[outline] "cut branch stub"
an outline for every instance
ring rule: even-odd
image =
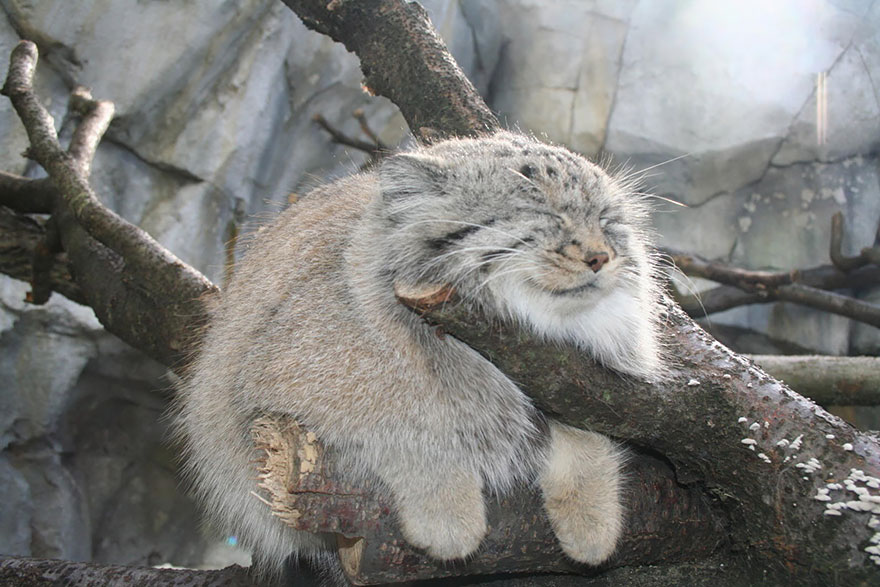
[[[395,295],[400,302],[411,309],[421,313],[450,302],[455,298],[455,289],[451,286],[446,284],[413,286],[401,284],[395,284],[394,289]]]
[[[282,521],[297,530],[337,533],[340,556],[346,574],[355,584],[372,584],[450,576],[524,572],[595,572],[564,557],[544,513],[540,493],[534,488],[520,488],[503,497],[487,496],[489,531],[479,551],[467,561],[436,561],[408,544],[398,529],[391,498],[380,487],[362,482],[357,485],[347,481],[339,457],[332,451],[325,451],[318,439],[287,416],[266,416],[255,421],[251,428],[257,455],[259,485],[264,495],[260,497]],[[668,467],[648,456],[638,456],[628,465],[627,502],[629,513],[626,533],[613,560],[607,565],[642,564],[702,559],[715,552],[725,534],[698,490],[679,487]]]

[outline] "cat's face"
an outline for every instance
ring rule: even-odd
[[[443,282],[455,286],[462,295],[481,301],[481,297],[508,297],[514,289],[532,303],[548,305],[567,313],[592,304],[620,287],[628,287],[650,270],[645,233],[646,209],[641,198],[631,193],[598,167],[563,149],[549,146],[515,135],[502,134],[491,138],[447,142],[414,154],[396,156],[385,163],[380,175],[395,270],[399,278],[416,283]]]

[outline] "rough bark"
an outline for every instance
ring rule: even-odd
[[[0,555],[0,584],[21,587],[46,587],[62,585],[136,585],[141,587],[249,587],[255,584],[245,568],[235,566],[231,566],[219,571],[199,571],[180,569],[162,569],[116,565],[104,565],[91,563],[4,556]]]
[[[704,332],[673,302],[667,303],[664,339],[672,365],[668,379],[652,385],[624,379],[606,370],[576,350],[544,343],[513,327],[486,323],[454,304],[430,311],[424,317],[483,353],[504,372],[520,384],[543,410],[572,425],[587,427],[659,452],[674,463],[679,481],[703,483],[707,492],[721,499],[730,522],[728,535],[737,548],[748,549],[769,568],[782,565],[793,579],[808,584],[837,581],[870,582],[880,578],[874,559],[875,514],[880,514],[880,449],[875,438],[860,432],[778,382],[748,360],[731,352]],[[849,477],[853,489],[827,487],[830,482],[844,484]]]
[[[423,140],[430,141],[445,136],[471,135],[498,129],[499,123],[447,50],[422,7],[418,3],[395,0],[283,0],[302,20],[308,27],[341,42],[360,59],[365,87],[374,94],[387,97],[399,107],[412,132]]]

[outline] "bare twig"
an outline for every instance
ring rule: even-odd
[[[831,234],[829,252],[830,259],[834,265],[842,271],[847,272],[865,265],[869,262],[864,253],[854,257],[847,257],[842,254],[843,228],[843,216],[842,212],[837,212],[832,216],[831,225]]]
[[[362,132],[370,138],[371,140],[380,151],[390,151],[389,147],[381,141],[381,140],[373,131],[369,125],[363,109],[358,108],[353,112],[353,116],[357,119],[360,125]]]
[[[786,272],[751,271],[703,259],[696,255],[666,250],[676,267],[688,276],[705,278],[727,284],[698,295],[681,296],[676,299],[691,316],[697,317],[743,305],[779,301],[787,301],[841,315],[875,326],[880,327],[880,306],[827,290],[869,287],[880,284],[880,267],[864,264],[845,273],[835,267],[829,266]]]
[[[776,292],[770,288],[757,293],[745,291],[737,287],[724,285],[705,291],[698,295],[676,296],[676,300],[689,315],[696,318],[744,305],[777,301]],[[880,284],[880,267],[871,264],[845,273],[831,265],[826,265],[797,271],[797,283],[823,290],[857,289],[873,287]]]
[[[745,291],[761,294],[771,288],[792,283],[796,278],[797,272],[779,272],[757,271],[744,269],[717,262],[710,261],[696,255],[669,249],[663,251],[672,258],[676,267],[685,274],[692,277],[699,277],[736,287]]]
[[[826,291],[797,283],[780,287],[775,290],[775,296],[778,300],[791,302],[843,316],[880,328],[880,305],[875,304],[833,292]]]
[[[113,114],[113,106],[108,102],[96,102],[88,109],[81,125],[74,134],[73,153],[65,152],[59,143],[52,118],[33,93],[32,82],[37,60],[37,46],[27,41],[21,41],[13,50],[7,79],[2,91],[12,102],[27,131],[33,155],[49,175],[76,221],[93,237],[131,262],[154,271],[153,279],[158,287],[168,287],[182,277],[194,285],[194,293],[211,288],[206,279],[192,270],[140,228],[129,223],[101,204],[86,180],[94,151]],[[88,100],[87,94],[79,92],[79,100]]]
[[[372,158],[378,149],[377,145],[366,141],[350,137],[337,129],[330,124],[322,114],[315,114],[313,117],[314,122],[320,126],[330,135],[334,142],[357,149],[366,153]]]

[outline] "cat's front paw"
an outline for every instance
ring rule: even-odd
[[[471,555],[479,546],[487,532],[486,510],[480,486],[477,480],[469,483],[440,488],[435,492],[420,499],[411,494],[401,500],[398,513],[404,537],[413,545],[426,551],[432,557],[443,560],[461,559]]]
[[[620,501],[620,467],[622,460],[619,451],[610,440],[601,435],[572,428],[553,422],[551,426],[551,444],[549,460],[539,479],[549,520],[564,552],[574,560],[593,565],[600,564],[612,555],[622,531],[623,510]]]

